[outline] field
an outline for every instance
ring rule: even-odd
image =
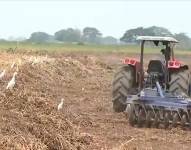
[[[111,96],[111,84],[113,75],[119,66],[123,57],[128,56],[138,57],[139,50],[137,46],[105,46],[58,44],[52,45],[17,43],[2,43],[1,48],[0,60],[1,70],[6,69],[6,74],[0,83],[0,138],[0,149],[17,149],[30,150],[45,149],[56,150],[87,150],[91,149],[100,150],[162,150],[178,149],[189,150],[191,146],[191,132],[180,129],[182,128],[162,129],[158,129],[136,128],[129,126],[128,122],[123,113],[114,113],[112,109]],[[178,58],[191,66],[190,60],[191,54],[189,51],[178,51]],[[6,86],[15,71],[17,71],[16,82],[14,89],[10,91],[5,89]],[[160,54],[155,55],[156,51],[149,48],[145,55],[146,64],[149,58],[160,57]],[[63,108],[58,112],[57,107],[60,102],[61,98],[64,98]],[[13,62],[17,64],[12,68],[10,67]],[[16,51],[12,52],[13,48],[17,45]]]
[[[90,45],[83,45],[76,43],[72,44],[66,43],[39,43],[21,42],[0,42],[0,50],[2,50],[6,51],[11,49],[14,50],[15,48],[21,52],[36,52],[47,53],[45,52],[52,53],[72,52],[91,53],[102,53],[100,54],[107,53],[124,53],[139,54],[140,52],[140,46],[134,45]],[[160,49],[156,47],[148,47],[148,45],[144,53],[150,54],[154,54],[159,53]],[[187,50],[177,49],[175,47],[175,52],[180,55],[187,54],[191,54],[191,50]]]

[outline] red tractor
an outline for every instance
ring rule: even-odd
[[[127,105],[126,101],[128,96],[140,92],[144,88],[151,88],[151,89],[156,87],[156,81],[158,82],[163,90],[171,93],[174,95],[184,95],[191,96],[191,78],[188,65],[184,65],[182,62],[175,59],[174,54],[173,47],[178,41],[171,37],[166,37],[144,36],[140,36],[136,39],[141,41],[141,49],[140,60],[133,58],[124,58],[123,65],[114,76],[113,83],[112,96],[113,108],[115,112],[122,112],[126,110]],[[165,48],[161,50],[161,51],[164,56],[164,60],[157,60],[151,59],[148,65],[148,69],[144,71],[144,66],[143,62],[144,60],[143,56],[144,52],[144,45],[146,41],[153,42],[158,47],[160,42]]]

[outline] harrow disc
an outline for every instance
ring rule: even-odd
[[[145,112],[143,108],[140,108],[138,114],[137,121],[137,125],[138,127],[142,127],[146,118]]]
[[[169,112],[165,112],[164,117],[164,127],[165,129],[168,128],[168,127],[170,123],[169,124],[170,116]]]
[[[187,115],[185,114],[183,114],[181,119],[181,123],[182,127],[185,127],[186,123],[188,122],[187,117]]]
[[[153,114],[151,110],[149,110],[146,115],[145,126],[149,128],[151,127],[152,120]]]
[[[159,127],[160,121],[160,117],[159,112],[155,112],[155,114],[153,122],[153,126],[157,128]]]
[[[128,116],[129,120],[129,124],[133,126],[135,125],[137,121],[137,117],[136,117],[134,105],[130,104],[127,106],[128,108],[127,107],[128,113],[129,118]]]
[[[177,127],[177,125],[180,120],[178,113],[174,113],[172,117],[173,117],[172,120],[172,127]]]

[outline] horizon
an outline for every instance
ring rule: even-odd
[[[62,29],[72,28],[76,28],[81,30],[86,27],[94,27],[98,29],[104,36],[112,36],[119,39],[125,32],[129,29],[140,27],[144,27],[157,26],[166,28],[174,34],[183,32],[190,36],[191,36],[191,30],[190,28],[191,24],[188,20],[191,12],[191,2],[187,1],[177,2],[179,1],[154,1],[156,2],[148,1],[78,1],[56,1],[45,0],[41,1],[0,1],[0,15],[1,19],[0,38],[7,39],[11,37],[17,38],[22,37],[29,38],[30,34],[34,32],[45,32],[53,36],[55,32]]]

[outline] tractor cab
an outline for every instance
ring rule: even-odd
[[[174,57],[174,53],[173,49],[176,43],[178,43],[179,42],[175,39],[171,37],[167,37],[149,36],[140,36],[136,38],[138,39],[137,40],[141,41],[141,47],[140,64],[140,68],[139,85],[140,89],[144,88],[143,87],[144,69],[143,71],[144,65],[144,46],[146,41],[152,42],[157,46],[159,46],[159,42],[160,43],[166,47],[163,49],[161,49],[162,56],[163,54],[164,56],[164,61],[160,60],[150,60],[147,72],[149,76],[149,81],[153,81],[149,83],[151,86],[151,87],[156,85],[153,85],[153,82],[155,83],[156,81],[157,80],[163,88],[168,89],[169,87],[168,82],[169,84],[170,78],[170,71],[175,67],[176,70],[178,66],[179,68],[180,66],[179,62],[178,64]],[[176,64],[172,66],[171,65],[171,63]],[[170,65],[168,64],[170,63]],[[147,82],[148,84],[148,80]]]

